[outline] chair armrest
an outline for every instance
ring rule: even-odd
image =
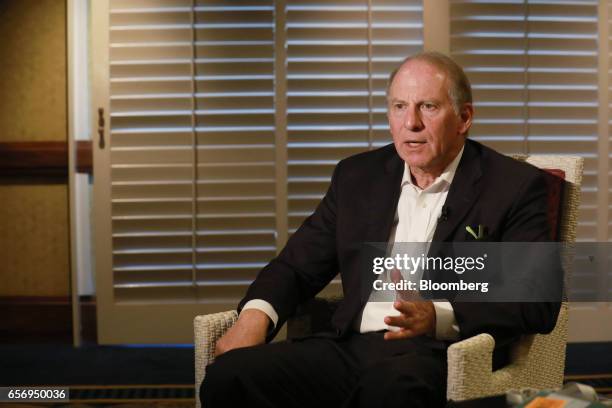
[[[455,343],[450,346],[447,351],[448,372],[447,379],[447,399],[457,401],[474,398],[488,394],[491,388],[492,366],[493,351],[495,344],[494,338],[485,332],[478,335]]]
[[[199,387],[205,376],[205,370],[206,366],[214,361],[214,354],[216,343],[236,321],[239,314],[234,310],[212,314],[197,316],[194,319],[194,335],[195,357],[195,378],[196,400],[196,406],[200,408],[199,391]]]
[[[555,389],[561,387],[563,378],[567,333],[568,306],[565,301],[561,307],[557,323],[553,332],[547,335],[523,335],[513,347],[509,365],[492,372],[492,352],[494,348],[494,340],[489,334],[481,334],[449,346],[447,353],[448,365],[448,377],[447,398],[456,401],[504,393],[511,389],[531,388],[540,389]]]

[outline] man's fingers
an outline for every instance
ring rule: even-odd
[[[414,314],[417,310],[417,308],[414,302],[398,300],[393,303],[394,308],[403,314],[407,316],[410,316]]]
[[[384,334],[384,339],[387,340],[396,340],[409,338],[414,336],[416,334],[410,329],[405,329],[403,328],[399,331],[393,332],[389,331]]]
[[[406,328],[411,326],[413,322],[413,319],[402,315],[398,316],[389,316],[385,317],[384,322],[388,325],[402,328]]]
[[[435,332],[435,311],[431,302],[419,302],[397,301],[394,304],[394,308],[400,312],[400,316],[389,316],[385,317],[384,321],[387,325],[400,328],[399,334],[390,334],[384,339],[397,339],[411,337],[418,335],[427,334],[433,335]]]
[[[401,314],[397,316],[386,316],[384,320],[385,323],[391,326],[394,326],[402,328],[407,328],[412,326],[415,322],[416,315],[417,309],[413,302],[402,301],[398,301],[394,302],[394,308],[400,312]]]

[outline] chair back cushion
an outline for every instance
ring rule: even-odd
[[[549,175],[546,177],[547,189],[547,213],[551,234],[551,240],[557,241],[559,237],[559,231],[560,219],[562,212],[562,199],[565,181],[565,172],[560,169],[542,169]]]

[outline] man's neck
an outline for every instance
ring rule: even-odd
[[[412,183],[418,187],[423,190],[430,186],[441,173],[442,175],[442,171],[436,172],[437,173],[431,172],[426,172],[419,169],[409,167],[411,179]]]

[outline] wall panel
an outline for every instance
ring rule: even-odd
[[[0,142],[50,141],[66,141],[66,3],[62,0],[0,1],[0,19],[4,22],[0,26],[0,111]],[[0,288],[0,296],[67,296],[69,291],[69,241],[67,217],[68,209],[66,185],[19,185],[0,180]]]

